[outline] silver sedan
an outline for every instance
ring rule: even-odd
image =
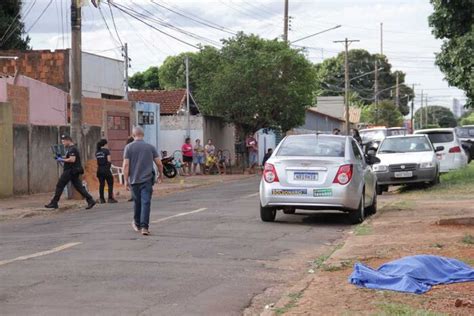
[[[373,156],[364,157],[361,148],[352,137],[344,136],[309,134],[308,135],[291,135],[283,139],[265,165],[260,187],[260,213],[262,221],[274,221],[278,210],[282,210],[286,214],[294,214],[296,209],[315,210],[337,210],[349,213],[349,218],[352,223],[361,223],[368,214],[376,212],[377,205],[376,184],[376,178],[370,165],[380,161]]]

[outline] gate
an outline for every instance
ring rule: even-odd
[[[118,166],[122,166],[124,148],[126,144],[126,141],[130,134],[130,117],[128,113],[112,112],[107,112],[107,131],[108,143],[109,149],[111,153],[112,164]]]

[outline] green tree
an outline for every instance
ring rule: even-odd
[[[378,54],[371,54],[367,51],[362,49],[349,50],[348,56],[349,66],[350,82],[350,87],[352,94],[351,101],[359,100],[365,104],[369,105],[374,102],[375,71],[375,62],[377,62],[378,68],[378,87],[379,89],[378,100],[395,100],[395,96],[396,74],[398,73],[400,86],[400,111],[405,115],[409,113],[409,109],[408,102],[413,98],[414,94],[413,90],[404,84],[405,78],[405,74],[400,71],[393,72],[391,64],[387,60],[386,56]],[[317,95],[330,96],[344,95],[344,53],[340,53],[335,57],[324,60],[322,63],[315,65],[317,73],[317,87],[316,91]]]
[[[0,49],[3,50],[12,49],[25,50],[30,49],[29,44],[30,39],[28,36],[24,36],[25,32],[24,28],[24,24],[21,20],[21,9],[23,2],[16,0],[4,0],[0,2]]]
[[[233,38],[223,41],[223,46],[219,53],[219,57],[212,70],[198,80],[198,88],[195,94],[202,110],[206,113],[222,117],[227,121],[237,124],[245,132],[255,131],[264,127],[281,128],[284,132],[302,124],[304,120],[306,107],[312,105],[314,101],[313,95],[315,79],[314,67],[305,57],[300,50],[290,48],[287,43],[276,40],[266,40],[254,35],[246,35],[240,33]]]
[[[433,14],[429,18],[429,24],[435,37],[444,40],[441,50],[436,56],[436,63],[440,68],[449,84],[465,91],[468,98],[467,106],[474,107],[474,76],[473,72],[474,66],[474,6],[472,0],[458,0],[454,1],[440,0],[431,0],[434,10]]]
[[[377,106],[374,104],[368,105],[363,107],[361,115],[361,122],[377,125],[382,125],[388,127],[397,127],[402,126],[403,122],[403,116],[399,110],[393,102],[388,100],[382,100]]]
[[[414,116],[416,128],[428,128],[428,126],[440,127],[444,128],[455,127],[457,126],[457,121],[452,111],[445,107],[441,106],[430,106],[421,108],[416,111]],[[420,124],[423,117],[423,125]]]
[[[472,113],[468,116],[465,117],[460,120],[460,124],[463,125],[474,125],[474,112]]]
[[[149,68],[143,72],[138,72],[129,78],[129,87],[134,89],[143,90],[156,90],[161,89],[159,73],[159,68],[154,66]]]
[[[163,88],[168,90],[171,89],[184,88],[186,87],[185,66],[185,59],[187,55],[189,59],[189,78],[191,91],[199,89],[199,84],[201,83],[206,84],[210,78],[207,77],[213,74],[220,60],[219,51],[213,47],[208,46],[201,48],[200,52],[185,52],[175,56],[170,56],[166,58],[163,64],[160,68],[160,80]]]

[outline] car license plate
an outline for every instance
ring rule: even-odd
[[[413,172],[411,171],[404,171],[400,172],[395,172],[394,174],[395,178],[406,178],[413,177]]]
[[[312,172],[295,172],[294,175],[294,180],[299,181],[317,181],[318,179],[318,173]]]
[[[316,197],[328,197],[332,196],[332,189],[328,189],[330,188],[326,189],[314,189],[313,192],[313,196]]]
[[[272,195],[278,195],[291,196],[302,195],[306,195],[307,193],[307,189],[272,189]]]

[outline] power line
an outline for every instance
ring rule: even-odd
[[[113,24],[115,31],[115,32],[120,43],[122,47],[124,46],[122,41],[119,35],[116,25],[113,13],[112,8],[109,2],[108,4],[109,8]]]
[[[124,13],[135,19],[148,26],[161,33],[178,41],[186,45],[190,46],[194,48],[199,49],[199,47],[193,44],[191,44],[172,35],[164,31],[159,29],[154,26],[130,13],[118,6],[114,3],[111,3],[112,7],[113,6]]]
[[[39,16],[37,18],[26,32],[26,33],[30,33],[29,32],[36,24],[41,18],[46,11],[49,7],[52,4],[53,0],[50,0]]]
[[[109,34],[113,41],[121,46],[122,46],[121,42],[117,41],[113,35],[113,34],[110,28],[109,27],[104,15],[100,6],[98,8],[103,21],[109,33]]]
[[[21,22],[18,18],[18,14],[17,16],[12,22],[7,30],[4,34],[0,40],[0,48],[15,32],[15,31],[19,30],[21,25]],[[23,19],[25,19],[31,11],[35,4],[36,4],[36,0],[34,0],[31,5],[26,11],[24,17],[23,15]],[[16,23],[15,27],[10,30],[10,33],[7,34],[8,30],[10,27],[11,26],[15,24]]]
[[[169,11],[193,21],[202,25],[204,25],[217,30],[233,35],[236,35],[236,32],[232,31],[228,31],[225,27],[221,26],[214,26],[218,24],[216,24],[212,23],[212,24],[203,19],[198,20],[198,19],[192,17],[187,15],[168,7],[158,3],[152,0],[151,2],[156,5]]]

